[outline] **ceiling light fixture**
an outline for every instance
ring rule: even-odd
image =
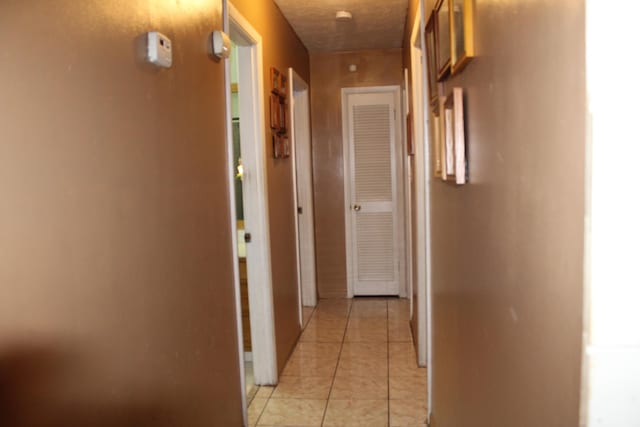
[[[336,20],[339,21],[349,21],[352,19],[352,15],[351,13],[347,11],[342,10],[337,12],[336,13]]]

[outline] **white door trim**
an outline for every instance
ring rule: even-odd
[[[239,84],[242,88],[239,101],[242,120],[241,124],[244,174],[246,199],[250,199],[255,208],[244,210],[258,213],[251,221],[249,232],[252,234],[252,242],[247,245],[247,266],[249,277],[248,285],[254,377],[257,385],[273,385],[277,383],[277,372],[270,245],[267,191],[264,110],[263,54],[262,37],[231,3],[225,0],[225,31],[238,41],[238,62],[251,65],[239,69]],[[227,91],[226,113],[227,117],[227,142],[229,173],[229,194],[232,213],[231,224],[233,232],[233,251],[237,255],[237,247],[234,178],[235,180],[231,115],[230,62],[225,60],[225,71]],[[243,342],[240,297],[240,285],[238,269],[236,264],[234,274],[236,293],[236,309],[239,323],[238,332],[239,345]],[[240,363],[241,377],[244,377],[244,362]],[[241,361],[245,351],[240,348]],[[242,389],[244,394],[245,387],[243,382]],[[244,401],[246,411],[246,398]]]
[[[415,149],[416,212],[417,220],[415,234],[417,241],[416,247],[418,300],[414,306],[417,310],[418,362],[420,366],[426,366],[428,382],[428,414],[432,414],[432,381],[433,377],[432,352],[431,266],[430,209],[430,188],[431,176],[428,126],[424,126],[429,120],[427,104],[428,97],[427,93],[426,60],[426,48],[424,44],[425,34],[424,0],[420,0],[420,4],[413,23],[411,38],[411,63],[413,98]]]
[[[403,161],[399,161],[398,156],[406,152],[405,144],[402,136],[402,112],[401,89],[400,85],[392,85],[390,86],[378,86],[364,87],[342,88],[341,92],[342,100],[342,122],[344,194],[345,229],[346,258],[347,268],[347,294],[349,299],[354,297],[354,279],[352,249],[354,235],[350,214],[352,197],[349,173],[351,166],[351,154],[349,148],[349,127],[347,99],[349,94],[368,93],[393,93],[396,107],[396,165],[395,169],[397,186],[400,190],[397,205],[397,218],[404,219],[404,186],[400,185],[403,179],[405,165]],[[406,287],[406,281],[404,264],[405,260],[404,233],[401,220],[396,228],[396,238],[395,247],[398,252],[400,263],[398,267],[400,290]]]
[[[290,67],[288,73],[288,94],[290,125],[291,156],[293,163],[292,171],[294,184],[296,247],[298,263],[298,285],[300,301],[300,322],[302,326],[302,306],[316,307],[317,301],[315,258],[315,250],[314,221],[311,149],[310,114],[310,104],[309,85]],[[301,237],[309,241],[308,250],[302,249],[300,242]],[[312,269],[311,274],[303,278],[303,264]],[[303,152],[307,158],[300,162],[298,157]],[[303,237],[301,229],[312,231]],[[298,206],[302,208],[302,217],[297,211]],[[302,179],[297,179],[301,172],[305,174]],[[303,196],[298,197],[301,189]],[[298,147],[305,148],[298,151]],[[298,170],[299,166],[303,170]]]

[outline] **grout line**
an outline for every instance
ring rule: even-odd
[[[332,391],[334,386],[338,368],[340,364],[340,361],[345,342],[348,325],[351,316],[351,312],[353,307],[353,300],[351,300],[347,317],[347,323],[344,331],[343,338],[338,356],[338,358],[329,390],[329,394],[327,397],[327,403],[326,403],[322,418],[321,426],[324,425],[325,420],[329,402],[330,400]]]
[[[391,424],[391,418],[390,397],[391,399],[390,392],[390,341],[389,318],[389,305],[387,300],[387,402],[388,414],[387,425],[390,426]]]

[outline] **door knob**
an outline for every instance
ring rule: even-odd
[[[353,208],[354,211],[359,212],[361,210],[361,206],[359,205],[354,205]]]

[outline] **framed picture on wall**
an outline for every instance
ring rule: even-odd
[[[462,88],[457,87],[452,89],[445,102],[445,111],[447,111],[447,127],[451,127],[451,137],[453,156],[453,168],[452,175],[454,175],[456,184],[465,184],[467,180],[467,164],[465,140],[464,107],[464,94]]]
[[[281,118],[281,107],[280,98],[278,94],[272,93],[270,96],[270,127],[275,130],[280,130],[281,124],[280,122]]]
[[[279,106],[280,111],[279,128],[279,132],[282,133],[286,134],[287,132],[287,127],[288,125],[287,121],[288,113],[287,104],[284,98],[280,98],[280,108]]]
[[[271,137],[272,141],[273,158],[278,159],[282,158],[282,149],[281,144],[280,137],[277,133],[272,133]]]
[[[436,16],[434,11],[431,15],[426,26],[425,35],[426,48],[427,52],[426,53],[428,89],[430,102],[433,110],[437,109],[438,101],[438,71],[436,59],[437,57],[436,30]]]
[[[279,84],[279,92],[280,96],[285,97],[287,96],[287,84],[288,80],[287,77],[284,73],[280,73]]]
[[[451,68],[452,74],[456,74],[463,70],[473,57],[475,53],[474,46],[474,0],[450,0],[451,4],[451,20]]]
[[[407,150],[407,155],[412,157],[415,153],[414,143],[413,138],[413,122],[412,115],[413,114],[409,113],[406,118],[406,128]]]
[[[280,73],[276,68],[272,67],[271,67],[270,71],[271,83],[271,92],[277,94],[279,94],[280,86]]]
[[[450,0],[439,0],[434,10],[435,18],[435,32],[436,54],[436,64],[438,72],[438,81],[442,81],[449,77],[451,66],[451,39],[450,16]]]
[[[282,158],[289,158],[291,153],[290,152],[290,147],[288,137],[285,135],[280,135],[279,137],[280,141],[282,156]]]

